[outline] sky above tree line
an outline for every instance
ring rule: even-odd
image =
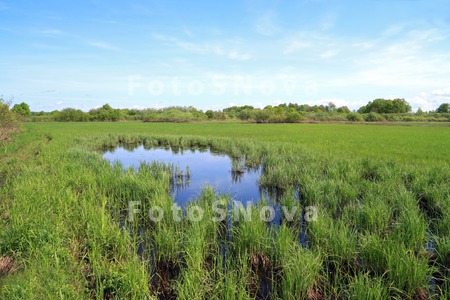
[[[356,109],[377,98],[405,98],[414,109],[435,110],[442,102],[450,102],[450,0],[323,0],[273,1],[257,0],[235,1],[143,1],[110,1],[102,0],[58,1],[0,0],[0,96],[15,103],[27,102],[33,111],[49,111],[69,107],[87,110],[109,103],[113,107],[126,108],[158,108],[170,106],[193,106],[203,109],[220,109],[235,105],[251,105],[259,107],[281,103],[322,104],[330,102]]]

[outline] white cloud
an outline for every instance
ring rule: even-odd
[[[435,90],[431,92],[423,92],[416,96],[406,99],[412,107],[414,112],[420,107],[424,111],[433,111],[437,109],[442,103],[450,103],[450,87],[444,88],[439,90]]]
[[[375,46],[375,42],[373,41],[367,41],[363,42],[358,42],[351,44],[354,48],[362,50],[367,50],[373,48]]]
[[[249,60],[251,59],[251,55],[243,53],[239,53],[238,51],[234,50],[232,50],[232,51],[228,53],[228,58],[232,60],[236,60],[243,61]]]
[[[419,41],[423,43],[430,43],[438,41],[445,40],[447,36],[443,33],[434,28],[432,29],[420,29],[412,30],[408,32],[408,36],[413,40],[415,41]]]
[[[320,54],[320,57],[324,59],[329,59],[334,57],[338,55],[339,51],[336,49],[332,49],[328,50]]]
[[[37,31],[37,33],[44,36],[53,37],[65,35],[63,31],[59,29],[54,29],[54,28],[52,29],[44,29]]]
[[[330,42],[330,38],[320,33],[309,31],[301,31],[294,34],[287,38],[284,42],[284,48],[282,51],[284,55],[290,54],[294,54],[303,50],[308,49],[314,52],[315,49],[321,48],[323,49]]]
[[[226,106],[222,104],[209,104],[211,105],[207,105],[203,107],[204,111],[208,110],[219,111],[227,107],[228,106]]]
[[[385,97],[383,97],[384,99],[393,100],[401,98],[401,97],[394,95],[389,95]]]
[[[256,102],[252,104],[253,107],[258,108],[263,108],[267,105],[265,105],[261,102]]]
[[[110,19],[109,20],[105,19],[106,20],[100,19],[96,19],[98,20],[94,20],[98,23],[109,25],[114,25],[119,23],[118,21]]]
[[[365,104],[366,103],[364,103],[359,106],[358,107],[359,102],[357,103],[353,102],[352,105],[356,107],[351,107],[349,101],[342,98],[323,98],[315,100],[314,100],[307,104],[314,105],[322,105],[326,106],[327,105],[331,102],[333,103],[338,107],[346,106],[352,109],[356,109]]]
[[[215,56],[227,58],[231,60],[243,61],[253,59],[251,54],[235,49],[242,44],[237,40],[227,40],[225,44],[223,41],[219,42],[216,41],[210,42],[197,43],[189,42],[173,37],[159,34],[154,34],[152,37],[160,41],[172,44],[186,51],[198,54],[205,55],[215,55]]]
[[[194,37],[194,33],[188,28],[185,26],[183,27],[183,31],[185,34],[186,35],[189,37]]]
[[[324,31],[332,29],[335,25],[337,18],[337,16],[338,15],[329,13],[330,14],[327,14],[321,18],[319,26],[322,31]]]
[[[389,37],[390,36],[394,36],[400,33],[404,30],[404,25],[398,24],[394,24],[389,27],[383,32],[383,36]]]
[[[273,12],[269,12],[265,14],[264,14],[257,19],[255,23],[255,29],[258,34],[266,36],[271,36],[275,34],[279,31],[279,28],[275,21],[276,17],[276,16]]]
[[[343,42],[336,41],[337,48],[348,56],[352,58],[346,68],[352,68],[352,72],[347,72],[337,78],[331,79],[329,83],[334,86],[349,86],[360,85],[390,87],[396,90],[415,89],[430,89],[434,87],[447,85],[450,77],[450,55],[442,50],[442,47],[437,47],[445,38],[446,34],[435,30],[411,30],[400,38],[393,40],[381,38],[352,43],[350,47],[360,46],[357,52],[353,51]]]
[[[450,87],[448,88],[440,89],[432,91],[432,93],[431,94],[435,96],[439,96],[450,97]]]
[[[312,46],[312,44],[311,43],[306,41],[292,40],[288,45],[283,51],[283,54],[289,54],[297,52],[301,50],[311,48]]]
[[[120,51],[120,48],[105,42],[99,41],[95,41],[88,44],[90,45],[90,46],[101,49],[111,51]]]

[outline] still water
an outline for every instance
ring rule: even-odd
[[[219,194],[227,194],[234,199],[243,202],[251,201],[255,203],[259,200],[264,193],[259,187],[258,181],[261,173],[261,168],[255,169],[250,169],[243,166],[243,162],[235,161],[235,165],[242,166],[238,168],[233,168],[233,160],[227,155],[213,152],[209,149],[195,149],[189,150],[158,148],[147,149],[142,146],[132,149],[126,149],[121,147],[105,152],[102,156],[112,163],[119,162],[124,168],[133,167],[137,170],[142,162],[150,163],[157,162],[171,164],[181,173],[185,176],[174,184],[172,195],[179,205],[184,206],[190,201],[194,199],[200,194],[203,187],[210,186]]]

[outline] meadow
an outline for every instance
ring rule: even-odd
[[[448,299],[450,295],[450,178],[450,128],[447,123],[433,125],[299,124],[257,124],[224,122],[168,123],[121,122],[113,123],[49,123],[24,123],[22,132],[13,136],[12,141],[2,142],[0,152],[0,299],[309,299]],[[315,207],[318,213],[315,221],[305,223],[300,211],[293,220],[276,227],[270,226],[258,217],[264,201],[251,208],[251,221],[214,222],[211,204],[219,200],[226,206],[233,200],[205,188],[194,204],[204,209],[206,217],[197,222],[185,218],[178,222],[171,219],[154,222],[147,217],[148,209],[157,204],[170,216],[173,202],[169,195],[171,170],[160,164],[143,164],[138,171],[111,164],[102,158],[99,150],[113,148],[120,145],[152,147],[157,146],[183,148],[207,147],[244,161],[246,166],[262,165],[261,185],[284,192],[278,203],[285,206]],[[123,221],[129,209],[129,201],[140,201],[142,213],[131,221]],[[304,234],[307,243],[298,242]]]

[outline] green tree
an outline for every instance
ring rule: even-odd
[[[214,115],[214,111],[210,110],[207,110],[205,113],[208,118],[209,119],[213,119]]]
[[[333,112],[335,111],[337,107],[336,106],[333,102],[329,102],[328,105],[325,106],[325,111],[329,112]]]
[[[450,103],[442,103],[438,108],[436,111],[438,113],[446,113],[450,112]]]
[[[424,114],[423,110],[419,107],[416,113],[416,115],[423,115]]]
[[[242,110],[237,114],[237,117],[242,120],[248,120],[252,118],[253,118],[254,114],[254,109],[251,109],[247,108]]]
[[[336,112],[341,113],[348,113],[352,112],[350,110],[347,106],[343,106],[338,108],[337,107]]]
[[[407,113],[411,112],[411,107],[408,102],[403,99],[397,98],[399,99],[390,100],[382,99],[380,98],[370,102],[365,106],[361,107],[358,111],[360,113],[368,113],[372,112],[377,113],[382,113],[386,114],[391,113]]]
[[[116,121],[120,119],[121,115],[120,110],[118,109],[114,109],[108,104],[104,104],[103,106],[97,109],[93,109],[89,111],[89,116],[90,114],[91,119],[101,121]]]
[[[19,104],[15,104],[11,110],[12,111],[22,116],[30,116],[31,114],[30,108],[29,105],[24,102],[23,102]]]

